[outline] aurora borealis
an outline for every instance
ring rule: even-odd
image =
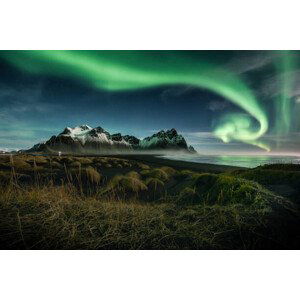
[[[51,107],[62,104],[72,106],[72,97],[66,100],[64,85],[73,84],[90,93],[101,102],[101,97],[125,98],[127,112],[136,110],[146,102],[150,92],[152,98],[158,97],[170,90],[175,90],[182,94],[180,107],[186,100],[185,117],[178,110],[178,125],[172,120],[172,127],[182,126],[179,130],[189,132],[196,144],[201,132],[211,133],[211,137],[228,144],[246,145],[266,151],[281,150],[283,140],[293,134],[298,134],[298,129],[291,110],[297,105],[297,86],[299,61],[297,52],[293,51],[1,51],[0,57],[4,70],[10,74],[1,84],[1,88],[7,91],[7,85],[10,91],[17,89],[19,93],[19,102],[22,102],[22,93],[29,81],[31,86],[38,82],[39,90],[43,96],[42,102],[45,107],[50,105],[42,90],[46,82],[55,81],[64,93],[60,96],[58,91],[56,102],[51,99]],[[216,103],[225,103],[214,109],[210,110],[211,116],[206,124],[202,125],[208,101]],[[181,124],[193,114],[193,129],[186,130]],[[176,100],[168,99],[169,111],[176,114]],[[188,111],[189,95],[185,95],[186,91],[193,90],[193,104]],[[143,134],[127,124],[123,126],[133,134]],[[140,104],[130,103],[130,97],[135,98],[137,94],[140,98]],[[84,111],[85,123],[90,123],[89,111]],[[155,123],[155,118],[152,124],[148,124],[149,130],[162,125]],[[28,126],[25,118],[23,123],[12,130],[19,131],[21,126]],[[47,120],[38,120],[42,127],[47,125]],[[4,92],[0,101],[7,104]],[[250,61],[252,57],[256,57],[257,66]],[[84,98],[78,108],[86,106]],[[242,66],[246,71],[236,70]],[[157,113],[159,120],[165,118]],[[118,118],[119,112],[111,118]],[[138,127],[143,126],[131,120]],[[143,114],[142,108],[137,113]],[[198,120],[199,128],[195,127]],[[0,127],[4,130],[5,123]],[[228,106],[223,110],[222,105]],[[10,109],[4,108],[6,113]],[[164,120],[162,124],[169,124]],[[198,111],[193,110],[198,106]],[[148,95],[145,99],[144,94]]]

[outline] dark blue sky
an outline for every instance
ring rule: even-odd
[[[87,124],[93,127],[100,126],[112,133],[132,134],[140,138],[151,135],[158,130],[176,128],[199,152],[216,151],[254,150],[258,147],[235,141],[225,144],[213,135],[214,126],[224,113],[245,113],[242,108],[236,105],[214,92],[190,85],[180,84],[164,85],[128,90],[110,91],[93,87],[80,80],[51,74],[34,74],[18,68],[7,62],[0,54],[0,148],[17,149],[30,147],[34,144],[62,131],[64,127]],[[275,123],[275,111],[272,99],[276,93],[276,75],[270,63],[272,52],[224,51],[213,52],[205,51],[182,52],[185,57],[190,56],[192,60],[205,60],[211,62],[238,74],[260,100],[269,117],[270,129],[264,138],[274,141],[272,134],[272,128]],[[297,122],[293,120],[291,130],[280,138],[287,138],[298,133]],[[290,96],[294,104],[298,103],[297,84]],[[293,151],[297,151],[298,145],[293,137],[291,140]],[[293,108],[299,110],[297,105]],[[33,59],[30,63],[35,64]]]

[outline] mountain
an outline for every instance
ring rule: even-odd
[[[18,152],[18,150],[16,150],[5,148],[1,148],[0,150],[0,154],[13,154]]]
[[[182,135],[178,135],[177,131],[173,128],[174,129],[168,130],[166,131],[162,130],[155,134],[149,137],[147,137],[140,141],[139,145],[141,149],[188,149],[187,143],[186,142]]]
[[[162,130],[152,135],[141,140],[133,136],[127,135],[121,135],[121,133],[112,134],[100,127],[93,128],[87,125],[82,125],[73,128],[71,127],[66,127],[61,133],[56,136],[52,136],[48,141],[34,145],[31,149],[27,150],[27,152],[57,152],[68,153],[91,154],[102,154],[119,153],[139,151],[165,152],[172,151],[180,151],[188,153],[197,153],[192,146],[188,146],[183,136],[177,133],[176,129],[166,130],[167,131]]]

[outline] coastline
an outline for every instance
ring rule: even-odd
[[[139,161],[140,162],[144,162],[154,167],[166,166],[181,170],[187,169],[198,172],[221,173],[229,171],[240,170],[245,170],[249,168],[235,166],[204,163],[193,162],[180,160],[174,160],[166,158],[161,157],[157,155],[141,154],[142,155],[130,154],[125,155],[104,155],[110,157],[117,157],[122,158]]]

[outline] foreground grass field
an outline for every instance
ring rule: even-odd
[[[300,245],[299,225],[298,192],[300,170],[294,166],[269,166],[248,170],[230,170],[223,173],[203,173],[146,163],[139,160],[110,157],[50,157],[26,155],[0,156],[0,248],[5,249],[298,249]],[[280,193],[274,192],[274,186],[289,185],[292,194],[288,197]]]

